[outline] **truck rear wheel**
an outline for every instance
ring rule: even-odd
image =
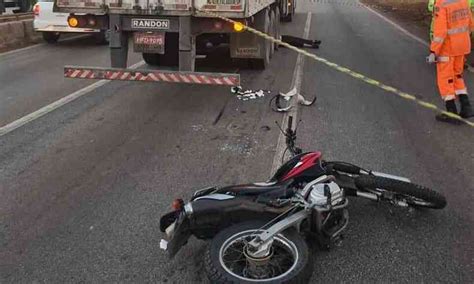
[[[295,1],[292,1],[288,11],[287,15],[284,16],[283,20],[286,22],[292,22],[293,18],[293,16],[295,13],[296,4]]]
[[[57,42],[60,36],[60,33],[54,32],[42,32],[42,36],[45,41],[50,44],[53,44]]]
[[[102,32],[94,33],[93,35],[94,41],[95,39],[96,44],[101,45],[109,44],[108,43],[109,41],[107,35],[107,31],[100,31]]]
[[[166,33],[165,38],[165,54],[146,53],[142,53],[143,60],[148,64],[154,66],[178,66],[179,62],[179,50],[178,33]]]
[[[271,50],[272,46],[270,41],[263,38],[259,38],[259,42],[260,58],[254,58],[250,60],[250,64],[253,69],[257,69],[261,70],[265,69],[268,65],[270,61]],[[266,34],[270,34],[271,29],[271,25],[270,14],[268,10],[264,9],[257,14],[255,21],[255,27],[257,30],[265,32]]]
[[[280,8],[277,6],[276,5],[275,12],[275,38],[279,40],[281,40],[280,23],[280,19],[281,15],[280,12]],[[274,49],[277,50],[278,50],[279,46],[280,45],[275,43],[274,45]]]
[[[270,33],[269,33],[272,37],[276,38],[276,29],[277,23],[274,10],[273,8],[270,12]],[[270,57],[273,57],[273,55],[275,51],[275,46],[276,44],[272,41],[271,40],[270,47]]]

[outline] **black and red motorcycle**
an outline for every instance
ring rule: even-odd
[[[214,283],[307,283],[312,273],[312,258],[304,237],[316,239],[321,246],[329,247],[340,242],[342,234],[348,223],[348,196],[361,197],[380,202],[388,202],[394,205],[440,209],[446,207],[446,200],[442,195],[425,187],[412,183],[409,179],[368,170],[348,163],[324,161],[320,152],[303,152],[295,146],[296,131],[292,129],[293,120],[290,116],[285,134],[287,147],[293,157],[282,165],[268,182],[220,187],[210,187],[196,191],[188,203],[184,203],[181,198],[172,202],[175,210],[161,217],[160,229],[167,234],[166,240],[162,240],[160,245],[172,258],[192,235],[200,239],[211,239],[205,258],[205,266],[209,280]]]

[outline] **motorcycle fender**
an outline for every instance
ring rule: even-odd
[[[167,245],[166,250],[170,258],[173,258],[186,243],[191,235],[189,223],[188,219],[183,212],[171,225],[166,228],[166,233],[169,238]]]

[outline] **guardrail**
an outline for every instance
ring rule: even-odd
[[[19,21],[29,19],[33,19],[33,17],[34,17],[32,12],[29,12],[25,13],[20,13],[5,15],[0,15],[0,23],[6,22]]]

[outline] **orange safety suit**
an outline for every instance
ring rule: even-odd
[[[465,55],[469,54],[471,49],[470,30],[472,21],[470,8],[468,0],[437,0],[434,9],[433,37],[431,43],[430,50],[437,56],[437,81],[440,94],[445,101],[456,99],[456,95],[467,94],[467,90],[463,78]]]

